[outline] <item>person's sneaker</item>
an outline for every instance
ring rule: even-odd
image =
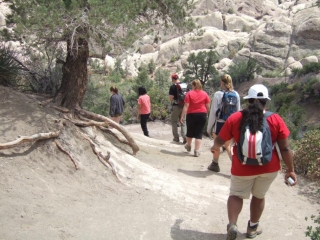
[[[194,150],[194,155],[195,157],[199,157],[200,156],[200,152],[196,150]]]
[[[227,226],[227,238],[225,239],[230,240],[236,240],[237,238],[238,231],[237,226],[235,223],[229,223]]]
[[[183,138],[183,144],[186,144],[187,143],[187,139],[185,138]]]
[[[173,138],[174,143],[175,142],[178,142],[179,144],[179,141],[180,143],[179,138]]]
[[[252,227],[250,227],[250,219],[248,222],[246,237],[251,239],[256,237],[256,236],[261,234],[262,233],[262,229],[260,225],[259,224],[259,223]]]
[[[209,170],[216,172],[220,172],[220,169],[219,164],[213,161],[212,162],[207,168]]]
[[[188,144],[184,144],[186,145],[184,146],[187,151],[190,152],[191,150],[191,146],[188,145]]]

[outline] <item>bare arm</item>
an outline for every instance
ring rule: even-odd
[[[213,153],[218,152],[220,153],[220,147],[222,147],[224,145],[225,141],[220,138],[219,135],[214,139],[214,144],[211,148],[211,152]]]
[[[184,103],[184,105],[181,115],[180,121],[183,125],[184,123],[184,119],[186,115],[188,107],[189,107],[189,103]]]
[[[172,104],[174,97],[173,95],[169,95],[169,99]]]
[[[294,181],[295,181],[293,185],[295,185],[297,181],[297,179],[296,175],[294,171],[293,156],[292,152],[289,146],[289,142],[287,137],[286,139],[278,139],[277,142],[279,146],[280,151],[284,162],[285,163],[287,168],[287,172],[285,176],[285,180],[290,177],[292,177]]]
[[[141,105],[142,104],[138,104],[137,115],[136,119],[139,120],[140,113]]]
[[[205,106],[207,110],[207,114],[209,114],[210,108],[210,103],[206,103],[208,104],[205,104]]]

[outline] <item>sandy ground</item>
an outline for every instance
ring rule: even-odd
[[[0,240],[80,239],[159,240],[171,239],[178,240],[191,239],[212,240],[225,239],[227,220],[226,202],[228,197],[230,177],[230,161],[224,152],[220,158],[221,173],[214,173],[206,169],[212,158],[209,150],[212,144],[210,139],[204,137],[200,157],[197,158],[186,152],[182,144],[173,144],[170,125],[159,122],[149,122],[150,138],[143,136],[139,124],[125,126],[138,143],[140,150],[136,156],[132,156],[130,148],[109,135],[97,133],[88,128],[80,130],[70,124],[61,134],[58,139],[75,158],[80,167],[77,171],[69,158],[57,148],[52,139],[24,144],[14,148],[0,151]],[[286,187],[281,172],[267,194],[265,211],[260,221],[265,231],[255,239],[306,239],[304,233],[311,222],[304,219],[319,211],[319,197],[315,195],[316,187],[299,177],[299,184],[295,187]],[[0,143],[11,141],[22,135],[28,136],[41,132],[48,132],[56,129],[54,121],[59,118],[58,112],[49,107],[40,107],[39,97],[22,94],[0,86]],[[111,161],[118,173],[119,181],[107,165],[99,161],[87,141],[83,139],[81,132],[96,135],[96,140],[102,142],[100,149],[111,152]],[[238,239],[245,239],[246,226],[249,216],[249,201],[245,201],[243,209],[238,221],[239,233]]]

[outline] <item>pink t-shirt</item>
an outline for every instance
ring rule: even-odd
[[[274,147],[274,149],[271,162],[267,164],[262,166],[254,165],[243,165],[238,158],[237,150],[237,146],[234,144],[233,151],[232,162],[231,173],[236,176],[248,176],[274,172],[280,170],[280,161],[277,153]],[[233,138],[236,143],[240,141],[240,127],[242,116],[242,112],[236,112],[230,116],[224,124],[220,132],[219,133],[219,137],[224,140],[228,140]],[[282,118],[278,114],[274,113],[266,119],[269,126],[273,144],[279,139],[285,139],[289,137],[290,132]]]
[[[187,91],[186,97],[184,102],[187,103],[189,103],[189,108],[188,106],[187,114],[190,113],[207,113],[207,109],[205,105],[209,103],[210,103],[210,99],[208,95],[205,91],[201,90],[192,90],[188,92]]]
[[[150,97],[146,94],[139,96],[138,101],[139,106],[140,104],[140,114],[149,114],[151,111],[151,106]]]

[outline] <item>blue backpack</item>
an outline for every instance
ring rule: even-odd
[[[226,121],[228,117],[232,114],[236,112],[237,106],[238,101],[236,92],[234,91],[224,91],[224,93],[222,99],[222,107],[220,113],[220,119],[222,119]]]
[[[241,131],[240,141],[237,145],[237,151],[239,160],[241,161],[243,165],[260,165],[260,166],[268,164],[272,158],[273,147],[271,134],[269,126],[267,122],[266,118],[272,115],[274,113],[266,111],[264,115],[263,124],[262,128],[254,134],[250,133],[249,126],[244,127]]]

